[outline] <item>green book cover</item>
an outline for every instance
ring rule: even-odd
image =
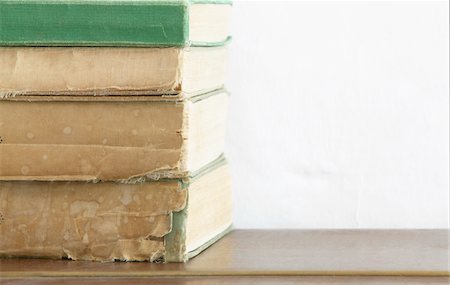
[[[219,9],[229,9],[231,1],[224,1],[152,0],[0,0],[0,46],[160,46],[219,45],[226,41],[227,37],[220,40],[210,36],[194,40],[190,39],[190,21],[196,21],[190,18],[191,7],[200,5],[212,7],[197,13],[209,14],[214,15],[205,21],[203,16],[194,26],[204,29],[210,26],[217,26],[214,16],[222,17]],[[217,30],[223,32],[223,27]],[[210,34],[215,32],[209,30]],[[224,22],[222,18],[219,22]]]

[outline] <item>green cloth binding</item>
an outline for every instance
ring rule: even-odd
[[[0,0],[0,46],[159,46],[185,46],[190,45],[189,38],[189,4],[194,3],[231,4],[231,1],[215,0],[202,0],[192,2],[185,0],[46,0]],[[205,46],[222,44],[220,43],[200,43]]]

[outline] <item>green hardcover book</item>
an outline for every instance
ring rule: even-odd
[[[197,254],[228,232],[231,224],[231,195],[228,169],[223,157],[206,166],[192,177],[181,179],[167,179],[156,181],[144,181],[128,184],[111,182],[90,183],[82,182],[13,181],[0,181],[0,257],[30,257],[67,258],[77,260],[112,261],[116,260],[182,262]]]
[[[228,40],[228,32],[227,27],[231,9],[231,1],[221,0],[116,0],[0,0],[0,45],[7,46],[186,46],[190,45],[209,46],[220,45]]]

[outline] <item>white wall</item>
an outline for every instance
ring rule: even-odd
[[[231,99],[227,151],[231,163],[234,186],[235,227],[242,228],[443,228],[449,225],[449,56],[448,2],[382,2],[372,3],[350,2],[274,2],[235,2],[232,32],[234,37],[231,47],[228,87],[232,94]]]

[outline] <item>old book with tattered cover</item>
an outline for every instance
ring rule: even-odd
[[[0,98],[28,95],[45,97],[63,95],[81,96],[144,95],[161,95],[175,97],[188,97],[211,91],[223,87],[225,75],[227,45],[214,47],[158,48],[109,47],[0,47]]]
[[[231,197],[228,170],[224,160],[220,158],[187,178],[181,179],[165,179],[157,181],[140,181],[132,183],[95,182],[0,181],[0,257],[32,257],[67,258],[78,260],[115,261],[113,260],[182,262],[197,254],[222,236],[229,230],[231,223]]]
[[[166,100],[158,96],[129,96],[123,97],[111,96],[98,98],[88,97],[57,97],[45,102],[41,97],[27,100],[12,98],[0,102],[0,180],[95,181],[119,181],[139,178],[143,176],[153,178],[168,178],[188,176],[220,156],[224,149],[224,141],[228,95],[223,89],[215,92],[205,94],[182,100]]]

